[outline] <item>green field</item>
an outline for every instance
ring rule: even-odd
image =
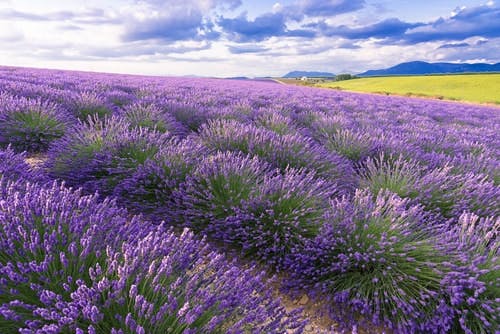
[[[500,104],[500,74],[467,74],[465,75],[441,75],[419,76],[377,77],[356,79],[344,81],[321,83],[317,86],[347,90],[365,92],[428,97],[472,102]]]

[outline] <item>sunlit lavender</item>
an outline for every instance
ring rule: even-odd
[[[330,319],[336,332],[451,333],[498,333],[500,308],[500,108],[448,102],[361,94],[285,85],[262,81],[147,77],[0,67],[0,333],[303,333],[309,324],[301,309],[284,305],[276,294],[293,297],[305,293],[314,301],[323,301],[317,310]]]

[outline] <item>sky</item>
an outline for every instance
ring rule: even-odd
[[[403,0],[399,1],[379,0],[101,0],[0,0],[0,65],[155,75],[232,77],[237,76],[280,76],[292,70],[323,71],[335,73],[357,73],[370,69],[386,68],[402,62],[418,60],[433,62],[500,62],[500,4],[490,0]]]

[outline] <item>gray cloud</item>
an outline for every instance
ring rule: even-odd
[[[103,9],[91,9],[79,12],[63,11],[50,12],[42,14],[35,14],[22,11],[18,11],[13,9],[0,9],[0,19],[15,21],[16,20],[39,21],[71,22],[85,24],[118,24],[122,22],[119,18],[110,16]]]
[[[456,48],[470,47],[469,46],[471,45],[468,43],[462,42],[464,43],[450,43],[441,45],[438,49]]]
[[[483,43],[481,40],[475,43],[469,43],[469,46],[465,47],[437,49],[434,53],[439,56],[439,61],[448,61],[471,62],[476,62],[478,61],[490,63],[496,63],[500,62],[500,55],[498,51],[500,48],[500,38],[489,39],[488,43]]]
[[[397,18],[393,18],[385,19],[376,23],[358,27],[352,27],[345,25],[335,26],[327,24],[324,20],[308,24],[305,27],[313,29],[323,36],[336,36],[353,40],[359,40],[371,38],[379,39],[380,44],[402,45],[436,41],[462,41],[468,38],[477,36],[489,38],[500,37],[500,7],[492,5],[483,5],[483,6],[461,9],[457,9],[455,15],[447,18],[440,18],[434,21],[426,23],[420,22],[413,23],[403,21]],[[448,43],[450,47],[459,43],[452,44]]]
[[[239,42],[262,41],[274,36],[284,36],[286,33],[286,17],[281,13],[268,13],[257,17],[253,20],[248,20],[248,19],[245,13],[236,18],[232,19],[221,18],[217,23],[229,36],[231,40]]]
[[[311,29],[312,26],[305,26],[299,29],[288,29],[288,22],[292,21],[299,22],[303,21],[305,17],[330,17],[349,12],[355,11],[363,8],[365,4],[365,0],[301,0],[291,5],[280,7],[277,11],[262,14],[251,20],[248,19],[246,13],[242,13],[239,17],[231,18],[220,17],[217,21],[217,23],[231,40],[239,42],[262,41],[272,37],[295,37],[312,38],[318,35],[318,29]]]
[[[118,47],[109,48],[103,47],[90,47],[82,48],[80,52],[82,56],[98,58],[119,58],[124,57],[147,56],[158,56],[170,54],[182,54],[195,51],[200,51],[209,49],[212,45],[209,43],[202,43],[199,45],[194,46],[184,45],[157,45],[156,43],[138,42],[128,43]]]
[[[161,16],[142,21],[131,20],[127,25],[125,33],[123,37],[124,41],[134,41],[155,39],[159,39],[167,41],[173,41],[198,39],[203,35],[200,35],[200,30],[210,33],[215,33],[211,29],[211,25],[203,23],[203,14],[199,11],[185,11],[182,9],[176,9]]]
[[[318,30],[321,35],[328,36],[337,36],[349,39],[385,38],[392,38],[403,35],[408,30],[422,25],[422,23],[410,23],[404,22],[396,18],[389,18],[374,24],[353,28],[351,28],[345,25],[337,26],[330,26],[323,21],[318,23],[309,24],[307,26]]]
[[[339,15],[340,14],[356,11],[363,8],[366,3],[364,0],[303,0],[299,2],[299,8],[303,14],[311,17],[326,16],[326,17]]]
[[[350,41],[347,41],[343,42],[338,45],[337,44],[337,48],[346,49],[361,49],[361,46],[358,45]]]
[[[15,10],[11,9],[1,9],[0,12],[0,18],[6,20],[19,20],[40,21],[48,21],[50,20],[47,16],[33,14]]]
[[[461,9],[455,15],[448,18],[441,18],[437,20],[410,30],[400,36],[395,36],[407,43],[416,43],[440,40],[448,41],[455,40],[462,40],[470,37],[479,36],[491,38],[500,37],[500,7],[484,5],[483,6]]]
[[[123,37],[123,41],[128,41],[151,40],[156,39],[166,41],[197,40],[217,40],[220,35],[214,28],[215,27],[212,21],[213,10],[217,9],[226,10],[233,10],[237,8],[242,4],[241,0],[207,0],[203,1],[199,0],[169,0],[165,1],[153,0],[148,0],[144,1],[138,1],[139,4],[145,5],[150,9],[152,14],[139,19],[133,16],[127,18],[125,23],[126,27]]]
[[[0,32],[0,42],[15,43],[23,41],[25,38],[24,34],[22,32],[18,31],[9,31],[7,32]]]
[[[230,45],[229,44],[228,49],[232,54],[239,54],[258,53],[262,53],[270,50],[271,49],[258,45]]]
[[[80,31],[85,30],[81,27],[73,24],[62,24],[64,25],[59,25],[58,28],[59,30],[68,31]]]

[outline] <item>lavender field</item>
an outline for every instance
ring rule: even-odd
[[[0,67],[0,333],[186,333],[499,333],[500,295],[500,108],[450,102],[359,94],[257,81],[153,77]],[[302,296],[312,301],[328,325],[318,325],[311,315],[281,301]]]

